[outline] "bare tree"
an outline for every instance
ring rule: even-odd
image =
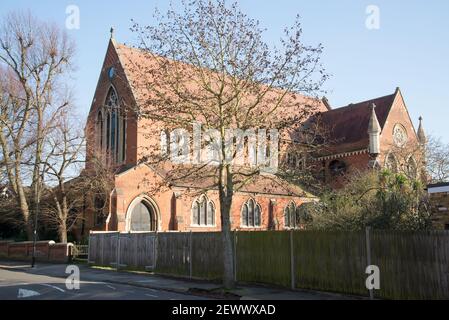
[[[277,164],[278,159],[273,157],[280,148],[283,153],[294,140],[294,133],[301,128],[302,123],[317,111],[316,101],[311,97],[316,97],[327,77],[320,63],[321,45],[314,47],[304,45],[302,41],[302,29],[298,18],[291,28],[287,28],[278,48],[271,47],[263,41],[263,30],[257,22],[240,11],[236,3],[228,5],[223,1],[194,0],[184,4],[182,14],[170,8],[165,15],[156,14],[157,26],[142,26],[135,23],[132,29],[138,34],[140,41],[138,46],[145,59],[133,59],[135,78],[130,79],[132,87],[144,92],[138,99],[136,113],[147,122],[149,147],[144,152],[142,160],[152,166],[162,168],[170,182],[188,177],[194,184],[218,191],[223,244],[224,270],[224,287],[229,288],[234,286],[234,268],[232,248],[230,215],[234,194],[259,177],[268,161],[259,161],[254,165],[242,165],[242,161],[258,152],[247,146],[245,153],[238,152],[236,145],[248,144],[248,136],[236,140],[228,135],[230,129],[234,132],[248,132],[258,129],[258,141],[267,140],[274,143],[262,147],[261,151]],[[168,150],[154,138],[154,128],[159,128],[163,134],[174,131],[183,132],[181,145],[195,144],[194,134],[186,137],[185,132],[192,133],[192,123],[200,123],[206,142],[200,146],[211,151],[204,162],[195,155],[188,165],[174,165],[167,163],[168,155],[179,155],[183,150],[173,150],[177,143],[167,143]],[[265,174],[275,183],[282,184],[275,174]]]
[[[449,182],[449,144],[444,144],[441,138],[437,138],[430,136],[428,140],[426,148],[427,154],[427,164],[426,168],[431,183]]]
[[[55,25],[36,20],[30,13],[11,13],[4,17],[0,30],[0,69],[1,91],[0,139],[4,166],[8,177],[9,183],[14,191],[22,214],[23,222],[27,229],[28,238],[32,238],[32,226],[30,222],[30,203],[25,191],[25,185],[31,185],[33,203],[38,203],[43,184],[42,166],[42,158],[46,134],[51,130],[53,121],[61,111],[68,106],[68,97],[66,89],[63,85],[70,70],[74,49],[73,43],[67,38],[67,34]]]
[[[45,183],[47,187],[47,192],[51,200],[47,202],[44,218],[47,224],[56,228],[59,236],[59,240],[63,243],[67,243],[67,234],[79,221],[82,211],[78,209],[83,206],[82,205],[86,182],[83,176],[80,176],[84,163],[85,145],[83,130],[75,124],[80,122],[76,118],[67,116],[67,113],[62,113],[56,120],[54,124],[54,128],[46,139],[47,142],[43,151],[45,156],[42,162],[42,167],[44,171]]]
[[[94,201],[95,210],[102,211],[108,206],[108,196],[113,188],[114,178],[114,170],[111,163],[106,160],[106,154],[91,152],[87,168],[85,168],[86,161],[85,157],[86,151],[85,132],[75,124],[82,122],[74,116],[63,112],[54,124],[54,128],[46,139],[42,167],[44,171],[44,179],[45,185],[42,218],[47,227],[57,230],[60,242],[67,242],[67,234],[85,223],[85,210],[90,200]],[[101,198],[100,202],[94,200]],[[102,206],[98,206],[101,201]]]

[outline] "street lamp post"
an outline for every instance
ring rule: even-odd
[[[35,266],[36,256],[36,252],[37,234],[37,230],[38,216],[39,210],[40,198],[38,194],[36,192],[37,196],[35,209],[34,230],[33,247],[32,256],[32,260],[31,267],[34,268]]]

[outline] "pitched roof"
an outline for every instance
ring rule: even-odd
[[[134,48],[123,44],[118,43],[114,40],[111,40],[119,58],[135,98],[138,103],[144,103],[148,98],[149,92],[148,87],[148,83],[153,75],[149,71],[159,66],[160,62],[158,59],[164,59],[161,61],[172,61],[170,59],[155,55],[138,48]],[[329,110],[326,99],[319,99],[301,94],[297,93],[292,93],[292,97],[286,99],[288,106],[294,108],[297,103],[300,103],[305,106],[311,106],[312,108],[311,113],[316,114],[315,113]],[[266,96],[282,95],[283,91],[282,89],[277,90],[273,88],[272,92]],[[175,62],[188,70],[194,66],[181,62]],[[293,109],[288,112],[294,112]]]
[[[345,152],[359,150],[368,147],[369,143],[368,129],[372,111],[371,107],[373,103],[376,105],[375,111],[382,131],[385,124],[389,113],[391,109],[397,93],[389,95],[353,104],[350,104],[344,107],[334,109],[320,114],[319,118],[322,124],[329,133],[330,148],[329,152],[339,151],[340,152]]]
[[[146,166],[163,179],[165,185],[173,187],[185,188],[203,190],[216,190],[218,183],[218,175],[217,173],[218,167],[214,166],[175,164],[168,161],[163,161],[152,164],[144,163],[130,167],[123,168],[117,175],[125,175],[132,170],[140,166]],[[294,183],[285,180],[273,174],[254,174],[249,177],[241,174],[245,170],[235,172],[234,188],[236,192],[252,193],[257,194],[265,194],[283,196],[307,198],[315,198],[315,196]],[[251,173],[250,170],[245,173]]]
[[[120,60],[120,62],[124,70],[128,83],[130,86],[137,102],[141,102],[146,99],[145,94],[148,90],[144,90],[147,84],[146,82],[150,76],[149,74],[144,74],[146,68],[149,68],[157,63],[151,59],[141,50],[127,46],[123,44],[118,43],[114,40],[111,41],[114,47]]]

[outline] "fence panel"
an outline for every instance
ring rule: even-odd
[[[189,268],[190,264],[189,249],[189,241],[190,233],[157,233],[157,254],[156,271],[165,274],[170,274],[184,276],[189,276],[190,273]]]
[[[97,237],[95,236],[91,233],[89,236],[88,249],[88,263],[91,264],[96,264],[97,249],[96,246],[97,241]]]
[[[102,265],[101,254],[102,254],[101,241],[100,234],[98,233],[91,233],[89,237],[89,263],[97,265]]]
[[[143,267],[146,269],[154,269],[155,265],[155,256],[156,250],[155,252],[156,234],[154,233],[139,233],[133,235],[136,242],[135,250],[135,254],[137,258],[136,261],[136,266]]]
[[[114,242],[112,239],[116,236],[117,232],[102,232],[100,233],[91,233],[89,237],[89,263],[104,266],[109,266],[116,261],[116,251],[114,248]]]
[[[372,231],[372,264],[377,265],[380,269],[380,276],[381,290],[374,293],[384,298],[395,299],[449,299],[449,262],[448,253],[449,233],[441,231],[421,232]]]
[[[102,265],[107,266],[114,266],[116,265],[117,257],[117,237],[118,233],[116,232],[114,233],[106,233],[101,235],[102,241],[103,254],[102,255]]]
[[[248,282],[255,282],[273,284],[285,286],[290,286],[290,236],[288,232],[282,232],[269,231],[265,232],[239,232],[237,235],[237,280]]]
[[[120,234],[119,241],[119,249],[120,247],[119,259],[118,264],[119,262],[119,267],[130,267],[136,265],[135,261],[134,244],[134,234],[125,233],[124,234]]]
[[[212,280],[213,279],[221,279],[223,276],[223,250],[221,233],[192,233],[192,275],[195,277]]]
[[[299,231],[298,231],[293,234],[295,265],[295,286],[298,288],[309,289],[366,295],[367,291],[365,284],[366,277],[365,272],[367,264],[365,233],[361,232],[354,233],[344,232]]]

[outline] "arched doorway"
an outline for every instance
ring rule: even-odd
[[[157,231],[158,227],[158,219],[157,208],[153,202],[145,198],[141,198],[139,197],[132,202],[128,210],[127,219],[127,232],[146,232]]]

